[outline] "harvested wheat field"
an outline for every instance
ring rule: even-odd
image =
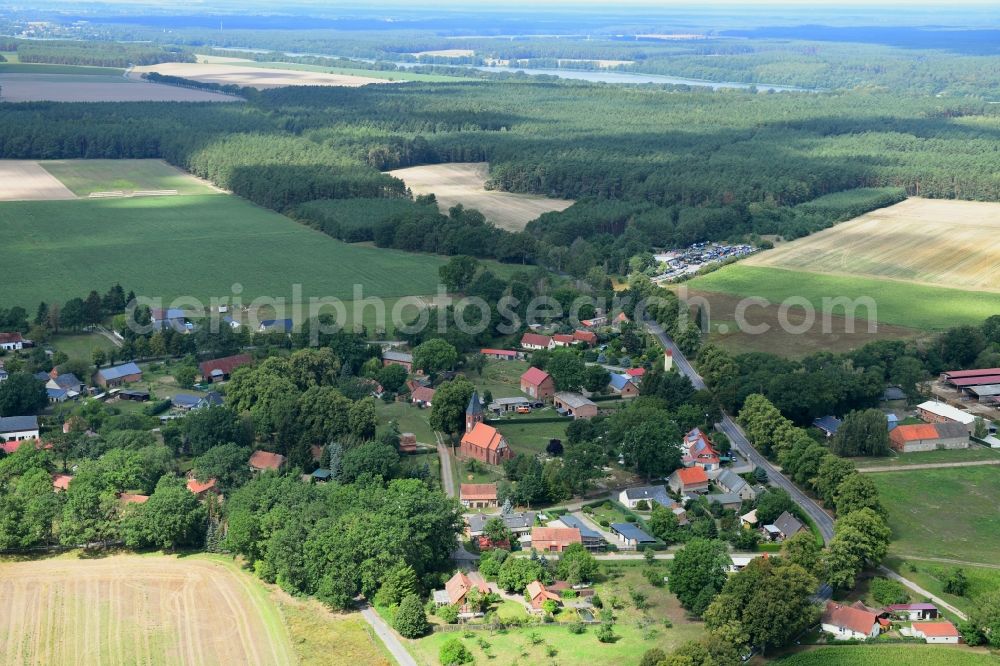
[[[392,83],[386,79],[321,72],[286,69],[272,69],[239,64],[213,63],[162,63],[156,65],[137,67],[132,70],[129,76],[138,77],[143,73],[152,72],[204,82],[266,89],[289,86],[325,86],[358,87],[369,84],[380,83]]]
[[[240,102],[242,98],[201,90],[152,83],[115,76],[103,76],[60,74],[0,74],[0,101],[11,102],[51,101],[58,102],[137,102],[142,101],[165,102],[173,101],[188,102]]]
[[[445,212],[454,205],[461,204],[467,208],[475,208],[498,227],[514,231],[523,230],[526,224],[547,212],[564,210],[574,203],[569,200],[549,198],[539,195],[521,194],[498,191],[489,191],[485,189],[489,168],[487,163],[450,163],[406,168],[392,171],[389,174],[404,181],[415,195],[435,193],[440,209]]]
[[[221,558],[120,555],[91,560],[63,558],[0,564],[0,664],[256,664],[268,666],[297,663],[281,614],[271,601],[266,588]]]
[[[49,173],[35,161],[25,160],[0,160],[0,201],[64,200],[76,198],[75,194],[56,178]]]
[[[970,290],[1000,291],[1000,204],[979,202],[911,198],[898,204],[871,212],[812,235],[750,257],[744,264],[831,274],[875,277]]]

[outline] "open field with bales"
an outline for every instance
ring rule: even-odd
[[[698,277],[684,284],[692,290],[723,293],[740,297],[761,297],[779,305],[788,298],[805,299],[817,310],[817,326],[820,322],[825,299],[845,298],[860,305],[853,310],[855,318],[867,319],[871,316],[880,324],[930,331],[940,330],[959,325],[980,325],[986,318],[1000,310],[1000,293],[953,289],[864,276],[829,275],[796,270],[749,265],[741,262]],[[834,301],[825,301],[835,305],[826,309],[843,317],[845,309]],[[857,299],[871,299],[875,306],[872,313]],[[748,319],[753,320],[760,307],[753,306],[748,309]],[[802,308],[797,305],[790,310],[802,313]]]
[[[155,159],[96,159],[92,160],[56,160],[44,161],[37,163],[77,196],[86,197],[92,193],[113,192],[118,191],[128,194],[145,191],[175,191],[180,195],[210,194],[219,190],[209,184],[161,160]],[[0,170],[4,166],[0,161]]]
[[[5,260],[21,265],[39,267],[5,286],[4,305],[21,305],[33,311],[39,301],[58,302],[118,283],[139,295],[160,296],[168,301],[184,294],[202,299],[233,296],[233,285],[241,284],[244,304],[259,296],[297,298],[292,285],[301,284],[301,299],[326,296],[355,301],[354,284],[364,285],[363,296],[388,297],[433,294],[438,283],[437,269],[446,261],[440,257],[349,245],[233,196],[215,194],[178,197],[147,197],[36,202],[9,202],[0,204],[0,228],[5,229]]]
[[[454,205],[461,204],[467,208],[475,208],[498,227],[514,231],[523,230],[526,224],[546,212],[563,211],[574,203],[564,199],[554,199],[538,195],[520,194],[498,191],[489,191],[485,189],[489,168],[486,163],[448,163],[405,168],[388,172],[393,176],[402,180],[415,195],[435,194],[441,211],[445,212]]]
[[[35,663],[52,665],[89,663],[144,664],[258,664],[264,666],[296,663],[296,656],[283,621],[266,588],[222,558],[117,555],[95,560],[60,558],[0,564],[0,626],[4,627],[4,640],[0,642],[0,662],[7,664]]]
[[[299,69],[267,67],[255,63],[245,64],[233,62],[223,63],[202,63],[164,63],[133,68],[129,75],[132,79],[139,79],[143,73],[156,72],[165,76],[174,76],[201,82],[225,85],[233,85],[263,89],[291,86],[330,86],[355,87],[377,83],[389,83],[388,79],[348,74],[333,73],[329,71],[310,71]]]
[[[994,203],[936,199],[911,198],[897,204],[877,210],[749,258],[745,264],[846,276],[867,276],[954,288],[1000,292],[1000,204]]]
[[[1000,563],[1000,515],[993,509],[1000,504],[1000,467],[992,465],[976,467],[925,469],[873,474],[869,476],[880,490],[880,497],[888,512],[888,523],[894,533],[889,553],[905,559],[909,556],[944,558],[977,563],[992,564]]]
[[[26,102],[43,101],[66,102],[136,102],[140,101],[163,102],[240,102],[241,98],[197,89],[157,84],[139,80],[127,79],[109,69],[109,75],[96,75],[92,73],[75,73],[70,71],[50,73],[45,69],[43,74],[33,70],[29,73],[0,69],[0,102]],[[47,64],[39,67],[52,67]]]
[[[914,645],[852,646],[821,647],[804,651],[777,661],[783,666],[842,666],[846,664],[853,666],[884,666],[890,664],[894,666],[996,666],[1000,661],[985,651],[972,651],[966,648],[943,645]]]

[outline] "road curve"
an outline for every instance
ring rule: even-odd
[[[816,523],[825,542],[829,543],[834,534],[834,520],[817,503],[807,496],[753,447],[742,430],[729,415],[724,414],[722,421],[716,424],[716,428],[727,435],[734,449],[751,461],[756,466],[765,469],[771,484],[786,490],[799,507]],[[690,379],[694,388],[699,390],[707,388],[703,379],[696,371],[681,351],[660,326],[655,322],[646,320],[646,327],[660,342],[663,348],[671,351],[674,365]]]

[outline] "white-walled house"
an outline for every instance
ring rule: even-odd
[[[842,605],[832,601],[828,601],[821,619],[821,627],[824,632],[831,634],[838,640],[847,640],[852,639],[863,640],[876,637],[880,632],[880,627],[877,617],[874,613],[849,606]]]
[[[10,417],[0,417],[0,443],[5,442],[26,440],[27,439],[39,439],[39,431],[38,420],[36,416],[14,416]]]

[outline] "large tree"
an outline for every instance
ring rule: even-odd
[[[681,434],[676,424],[669,420],[664,423],[645,422],[627,432],[621,443],[621,449],[626,465],[632,468],[639,474],[649,479],[667,475],[681,465],[681,455],[678,443],[681,439]]]
[[[586,366],[581,356],[573,350],[567,349],[558,349],[552,352],[545,364],[545,369],[552,377],[557,390],[566,391],[578,391],[586,380]]]
[[[465,411],[474,390],[473,384],[461,376],[451,381],[442,383],[438,388],[435,394],[430,419],[430,424],[433,429],[451,435],[463,432],[465,427]]]
[[[413,363],[414,367],[429,374],[453,369],[458,359],[458,353],[454,345],[441,338],[432,338],[414,348],[413,353]]]
[[[836,434],[832,439],[831,448],[837,455],[848,457],[859,456],[884,456],[889,454],[889,441],[886,417],[882,411],[875,409],[868,409],[859,411],[852,411],[845,417]]]
[[[0,416],[15,416],[36,414],[48,405],[48,396],[44,382],[38,380],[29,373],[10,373],[6,380],[0,383]]]
[[[677,552],[670,568],[669,586],[683,606],[697,616],[703,614],[716,595],[721,591],[726,581],[730,558],[725,544],[720,541],[694,538]]]
[[[183,479],[166,474],[159,481],[154,492],[144,504],[133,505],[123,521],[122,530],[127,545],[132,548],[151,546],[172,550],[182,546],[193,546],[201,544],[205,536],[206,522],[206,511],[199,498],[188,490]]]

